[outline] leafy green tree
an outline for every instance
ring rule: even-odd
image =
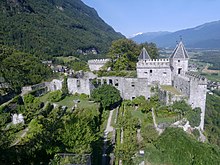
[[[62,90],[63,96],[67,96],[69,94],[67,82],[67,76],[64,76],[64,78],[62,86]]]
[[[4,46],[0,46],[0,58],[1,62],[0,69],[0,77],[4,78],[5,82],[9,84],[9,89],[19,93],[21,88],[22,87],[26,85],[31,85],[39,83],[43,80],[45,80],[51,76],[52,76],[52,72],[51,69],[42,64],[40,60],[32,55],[17,51],[13,50],[15,49],[8,48]]]
[[[194,109],[193,109],[187,112],[186,117],[189,122],[189,123],[192,127],[196,127],[199,126],[201,119],[201,115],[200,117],[201,113],[201,109],[200,108],[196,108]]]
[[[49,95],[48,99],[52,102],[58,102],[63,99],[63,94],[61,90],[57,90],[52,92],[49,94]]]
[[[123,164],[134,164],[132,157],[134,157],[135,153],[136,153],[138,148],[137,137],[137,132],[138,119],[133,117],[130,111],[127,110],[122,107],[121,106],[120,111],[124,110],[123,111],[124,116],[120,115],[119,116],[119,117],[117,125],[117,129],[121,130],[122,128],[123,130],[123,142],[118,144],[117,145],[115,149],[115,154],[117,158],[122,160],[123,162]],[[118,134],[117,136],[119,136]]]
[[[172,110],[181,114],[181,116],[183,116],[188,112],[186,111],[192,110],[191,106],[187,104],[184,100],[180,100],[182,101],[175,101],[172,106]]]
[[[119,103],[121,100],[120,94],[119,90],[115,88],[116,87],[109,85],[106,84],[102,85],[92,91],[91,96],[96,102],[100,102],[100,104],[104,109],[108,108],[112,105],[116,103]]]
[[[220,146],[220,113],[219,109],[220,105],[220,98],[219,96],[214,94],[215,95],[207,95],[206,106],[205,123],[205,129],[208,135],[207,136],[208,141],[212,144]]]
[[[110,66],[111,66],[113,70],[117,71],[126,70],[134,70],[136,66],[137,58],[140,52],[140,51],[137,44],[134,41],[126,39],[120,39],[113,42],[110,48],[108,55],[111,59],[112,62]]]
[[[144,143],[152,143],[156,141],[159,136],[157,131],[155,130],[154,126],[150,125],[148,125],[143,128],[142,129],[142,136],[144,140]]]
[[[141,50],[144,46],[145,47],[148,53],[152,60],[153,59],[157,59],[159,56],[159,52],[157,47],[155,43],[150,43],[147,42],[143,43],[139,45],[139,46]]]
[[[199,142],[193,138],[188,134],[181,129],[179,128],[167,128],[161,135],[154,143],[156,147],[156,153],[154,152],[148,157],[150,160],[154,160],[155,155],[160,155],[160,159],[158,163],[158,159],[157,161],[158,164],[171,164],[175,165],[198,164],[216,164],[216,165],[220,163],[220,149],[215,146],[204,143]]]

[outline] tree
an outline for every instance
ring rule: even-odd
[[[137,44],[134,41],[126,39],[120,39],[113,42],[108,53],[108,55],[111,59],[112,63],[111,64],[112,69],[116,71],[125,70],[134,70],[136,66],[137,58],[140,52],[140,51]]]
[[[151,43],[146,42],[141,44],[140,44],[139,48],[140,47],[141,50],[144,46],[146,48],[147,52],[148,52],[150,57],[152,58],[150,59],[157,59],[159,56],[158,48],[157,48],[156,44],[151,42]]]
[[[201,109],[200,108],[197,108],[193,109],[187,112],[186,117],[189,122],[189,124],[193,127],[199,126],[200,122],[201,118],[200,120],[201,116],[200,117],[201,113]]]
[[[119,90],[115,88],[116,87],[109,85],[105,84],[93,90],[91,96],[96,102],[100,102],[100,104],[104,109],[108,108],[114,104],[120,102],[121,100],[120,94]]]
[[[63,81],[62,88],[62,92],[64,97],[68,95],[69,94],[68,90],[67,77],[68,76],[65,76]]]

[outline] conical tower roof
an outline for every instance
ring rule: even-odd
[[[180,41],[179,45],[178,43],[172,54],[170,57],[171,58],[189,58],[188,54],[184,46],[182,41]]]
[[[145,50],[144,46],[138,58],[140,60],[144,60],[151,59],[146,49]]]

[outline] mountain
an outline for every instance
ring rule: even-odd
[[[150,39],[146,38],[145,39],[144,41],[150,42],[154,42],[160,47],[173,47],[176,45],[176,41],[179,40],[180,36],[182,37],[186,47],[191,48],[206,48],[206,49],[210,48],[214,49],[215,48],[220,48],[220,30],[219,32],[220,26],[220,21],[213,21],[215,22],[206,23],[202,25],[192,28],[181,30],[171,33],[160,36],[155,37]]]
[[[161,32],[154,32],[140,33],[131,38],[132,40],[138,43],[144,43],[144,42],[152,40],[157,37],[169,34],[172,32],[163,31],[159,31]]]
[[[86,52],[94,50],[98,52],[106,52],[112,41],[124,37],[122,34],[115,32],[113,28],[105,23],[98,15],[94,9],[87,6],[80,0],[0,0],[0,28],[1,39],[4,45],[12,46],[16,49],[22,51],[39,55],[45,54],[54,56],[65,55],[70,55],[79,52]]]

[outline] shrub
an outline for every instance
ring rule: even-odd
[[[63,95],[61,90],[56,90],[58,91],[51,92],[49,95],[48,99],[52,102],[58,102],[63,99]]]

